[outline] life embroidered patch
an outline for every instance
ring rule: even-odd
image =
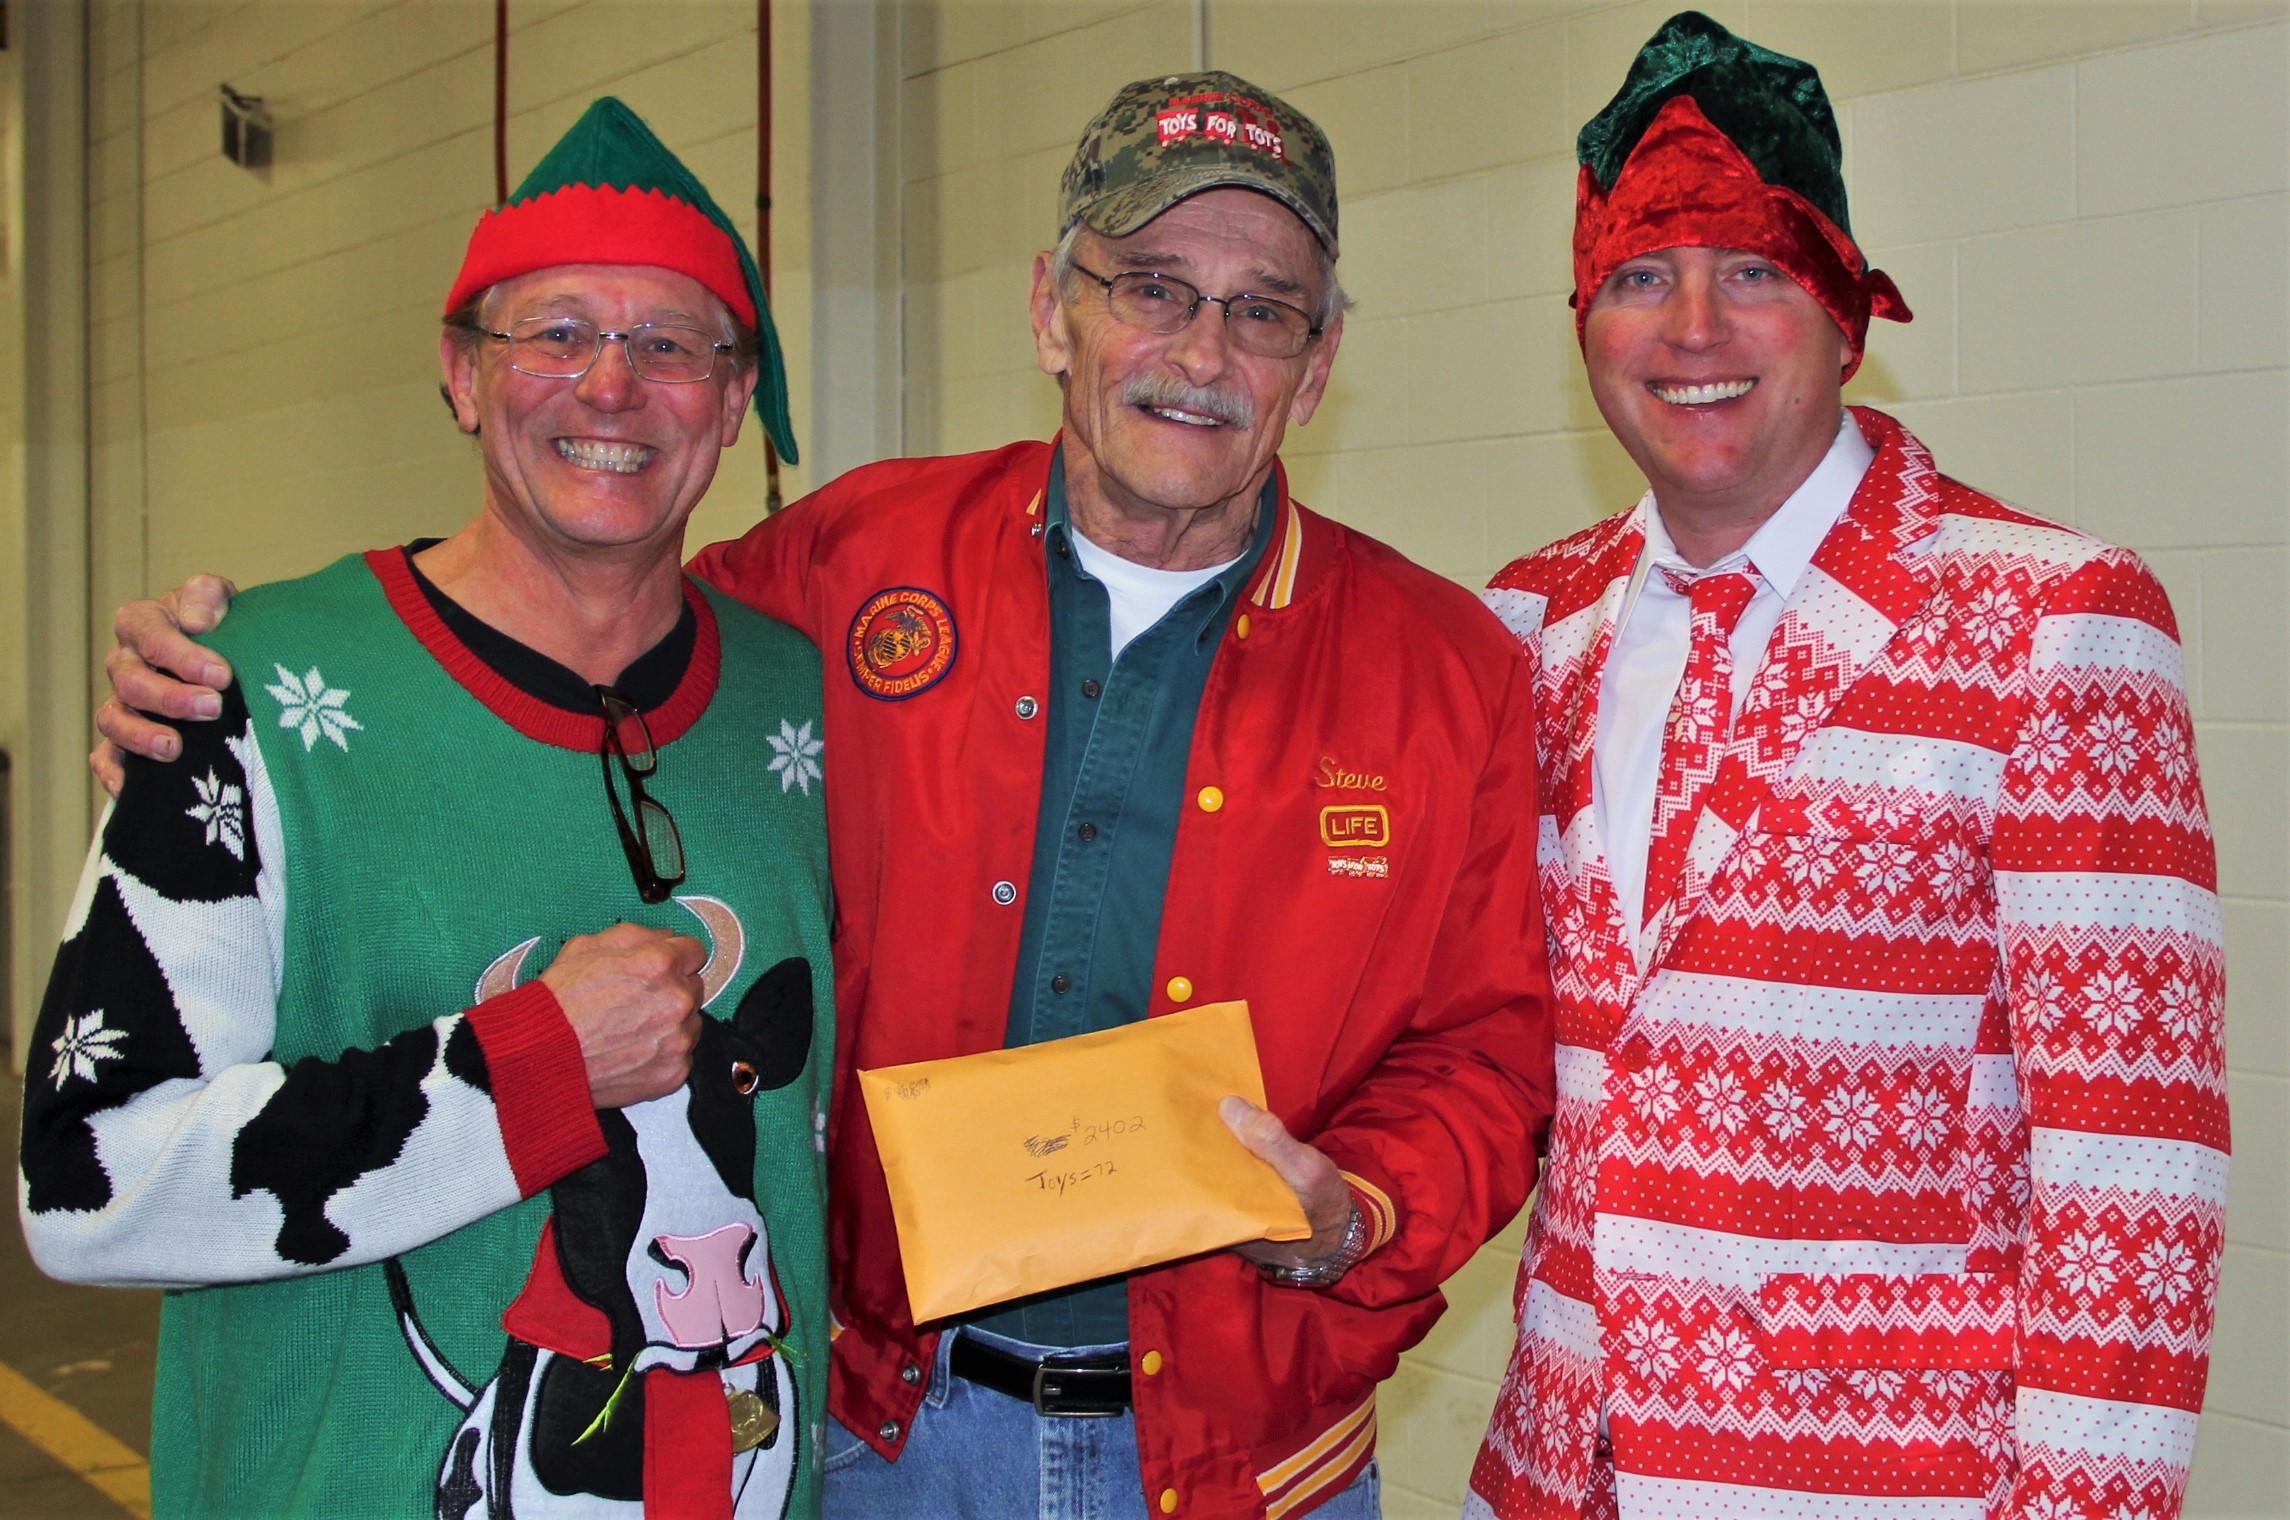
[[[1387,851],[1393,839],[1389,810],[1381,804],[1327,805],[1319,811],[1320,842],[1328,849],[1348,853],[1327,856],[1327,869],[1331,876],[1380,879],[1389,877],[1389,857],[1385,854],[1354,854],[1349,851]],[[1372,779],[1381,784],[1383,777],[1377,776]]]
[[[1320,814],[1321,837],[1324,844],[1334,849],[1362,849],[1387,847],[1392,839],[1388,810],[1382,805],[1338,805],[1323,807]]]
[[[883,700],[902,700],[918,694],[946,676],[956,654],[956,630],[946,603],[935,593],[914,587],[887,588],[868,599],[852,621],[847,641],[847,658],[853,680],[870,695]]]

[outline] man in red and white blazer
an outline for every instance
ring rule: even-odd
[[[2175,627],[2163,590],[2137,557],[1951,481],[1897,421],[1839,400],[1874,314],[1907,320],[1906,303],[1850,239],[1834,122],[1816,74],[1690,13],[1665,24],[1582,140],[1574,299],[1593,395],[1653,488],[1636,507],[1509,565],[1487,595],[1529,654],[1539,699],[1540,865],[1559,1011],[1559,1110],[1518,1284],[1519,1342],[1473,1475],[1467,1517],[1818,1517],[1822,1520],[2153,1520],[2178,1514],[2203,1390],[2221,1244],[2227,1145],[2219,904]]]

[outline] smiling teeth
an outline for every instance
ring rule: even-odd
[[[642,468],[654,451],[648,446],[637,444],[609,443],[584,440],[556,439],[554,443],[557,451],[566,461],[580,468],[597,469],[618,473],[635,473]]]
[[[1684,386],[1665,386],[1657,384],[1650,387],[1657,398],[1669,404],[1682,405],[1707,404],[1737,398],[1748,393],[1757,382],[1753,379]]]
[[[1205,415],[1158,407],[1149,408],[1156,415],[1188,425],[1200,427],[1212,427],[1220,425],[1219,420]]]

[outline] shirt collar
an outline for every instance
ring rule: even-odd
[[[1250,544],[1242,556],[1189,596],[1197,597],[1214,587],[1214,595],[1203,599],[1212,613],[1240,597],[1247,583],[1262,560],[1281,519],[1277,469],[1268,476],[1259,494]],[[1070,551],[1070,541],[1076,531],[1071,525],[1065,488],[1062,448],[1054,450],[1043,503],[1045,541],[1051,553],[1068,550],[1058,556],[1084,580],[1095,580]]]
[[[1838,433],[1818,466],[1740,550],[1709,567],[1690,568],[1679,554],[1664,525],[1659,508],[1650,498],[1645,518],[1646,546],[1644,563],[1696,575],[1753,565],[1759,577],[1785,601],[1792,594],[1826,535],[1842,517],[1876,455],[1849,412],[1842,412]]]

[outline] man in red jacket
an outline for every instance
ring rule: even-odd
[[[1270,1112],[1227,1099],[1228,1122],[1296,1188],[1315,1233],[1292,1246],[1264,1242],[919,1327],[909,1317],[889,1203],[864,1109],[843,1096],[829,1137],[836,1319],[828,1509],[848,1516],[1025,1515],[1374,1516],[1374,1388],[1440,1313],[1438,1286],[1523,1202],[1555,1095],[1534,864],[1535,755],[1526,667],[1497,622],[1463,591],[1289,499],[1277,455],[1286,425],[1310,420],[1343,330],[1332,153],[1313,122],[1233,75],[1205,72],[1131,84],[1086,131],[1064,178],[1061,241],[1035,263],[1030,313],[1040,362],[1065,394],[1060,438],[956,458],[891,461],[855,471],[694,563],[701,577],[810,633],[831,656],[826,732],[846,760],[828,800],[837,900],[841,1071],[1023,1045],[1237,997],[1251,1004]],[[155,664],[178,657],[165,616],[149,603],[122,622]],[[124,655],[122,693],[139,707],[171,700]],[[115,703],[105,731],[147,752],[155,733]]]

